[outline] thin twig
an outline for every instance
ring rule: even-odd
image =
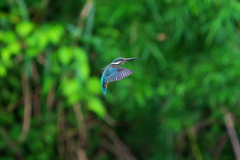
[[[87,137],[86,128],[85,128],[83,115],[81,110],[81,106],[78,102],[78,104],[74,104],[73,109],[79,126],[79,136],[81,141],[81,145],[84,146],[86,145],[86,141]]]
[[[66,131],[61,133],[59,136],[60,139],[58,140],[63,141],[67,141],[73,138],[78,135],[79,135],[79,129],[70,129],[66,130]]]
[[[66,141],[66,153],[65,157],[66,155],[65,159],[77,159],[77,156],[76,151],[77,153],[76,149],[75,140],[73,139],[69,139],[71,140]]]
[[[198,160],[202,160],[203,159],[201,153],[200,149],[197,143],[195,134],[196,134],[193,127],[189,129],[187,133],[188,133],[188,135],[190,142],[192,151],[194,158],[194,159]]]
[[[10,113],[14,112],[15,109],[21,106],[24,100],[24,94],[23,96],[19,98],[19,99],[14,102],[10,103],[7,107],[7,112],[11,112]],[[39,95],[39,92],[41,88],[39,87],[35,88],[32,92],[31,91],[32,97],[35,97],[38,93]]]
[[[105,122],[110,126],[113,127],[116,125],[116,121],[108,114],[107,113],[104,117]]]
[[[76,29],[74,35],[74,40],[73,38],[72,46],[75,46],[76,45],[76,41],[81,38],[82,32],[83,32],[83,28],[85,24],[85,20],[87,19],[93,8],[94,2],[91,0],[90,0],[86,2],[84,6],[79,15],[79,19],[77,23]],[[85,29],[87,28],[86,26]]]
[[[184,139],[188,136],[189,136],[189,129],[188,129],[186,130],[185,130],[179,134],[178,138],[177,142],[178,140],[178,152],[180,156],[184,150],[185,143]],[[214,122],[215,121],[211,121],[207,119],[205,119],[203,120],[198,123],[194,124],[191,128],[192,132],[196,133],[195,134],[204,128],[205,128],[213,124]]]
[[[55,88],[56,87],[52,86],[47,97],[47,103],[46,101],[48,109],[51,111],[51,110],[53,106],[55,95]]]
[[[136,157],[132,154],[130,150],[123,142],[115,133],[111,128],[107,128],[103,130],[105,131],[105,133],[110,139],[113,142],[114,146],[113,151],[114,149],[115,155],[119,158],[117,159],[124,160],[136,160]]]
[[[40,77],[39,79],[40,75],[39,77],[39,71],[38,73],[37,67],[35,63],[32,63],[31,66],[31,73],[33,76],[32,75],[33,81],[35,84],[36,86],[38,84]]]
[[[236,159],[239,160],[240,160],[240,146],[238,138],[236,131],[234,127],[234,122],[232,116],[232,114],[231,113],[227,111],[226,107],[222,107],[222,111],[224,115],[225,123],[228,133],[229,137],[231,141],[232,146],[235,154]]]
[[[21,155],[20,151],[15,143],[9,136],[9,135],[4,128],[0,127],[0,132],[1,136],[6,142],[9,147],[10,150],[12,150],[15,156],[18,160],[24,160],[24,158],[22,154]]]
[[[88,160],[88,159],[84,150],[83,149],[83,148],[86,144],[87,135],[86,130],[86,128],[84,124],[84,118],[81,110],[81,106],[78,102],[78,104],[74,104],[73,107],[74,112],[79,126],[80,126],[79,131],[79,137],[81,144],[81,145],[82,146],[78,147],[77,154],[79,160]]]
[[[213,159],[216,160],[221,159],[219,158],[228,140],[228,136],[226,132],[220,137],[220,139],[216,145],[216,146],[213,151]]]
[[[37,88],[37,90],[33,93],[32,94],[33,108],[33,115],[36,116],[41,116],[41,109],[40,94],[40,88],[41,87]]]
[[[24,0],[15,0],[17,4],[19,7],[20,13],[23,19],[23,20],[28,21],[29,19],[28,10],[27,12],[27,7]]]
[[[61,131],[65,130],[64,123],[65,118],[64,113],[61,107],[58,107],[57,110],[57,124],[59,131]],[[64,142],[62,136],[58,135],[57,140],[57,146],[58,152],[61,158],[63,159],[63,158],[65,154]]]

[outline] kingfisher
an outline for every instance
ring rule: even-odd
[[[103,72],[102,73],[101,81],[102,91],[105,95],[110,82],[117,81],[122,79],[130,75],[135,71],[127,69],[118,66],[120,66],[120,65],[125,63],[125,62],[133,60],[138,58],[125,58],[119,57],[121,58],[117,58],[111,62],[108,66],[102,69]]]

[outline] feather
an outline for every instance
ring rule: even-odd
[[[119,67],[117,72],[106,77],[105,83],[109,83],[111,82],[120,80],[130,75],[135,71],[127,69],[120,67]]]
[[[104,70],[108,67],[105,67],[100,70],[103,72],[104,72]]]

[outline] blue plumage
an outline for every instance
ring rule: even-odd
[[[118,58],[113,61],[106,67],[102,69],[103,71],[101,79],[102,92],[105,94],[106,94],[108,86],[109,83],[111,82],[120,80],[130,75],[135,71],[131,70],[130,70],[120,67],[119,66],[124,63],[128,61],[136,59],[137,58]]]

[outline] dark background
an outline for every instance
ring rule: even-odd
[[[7,160],[59,160],[180,160],[209,160],[220,159],[225,160],[236,159],[240,157],[238,139],[240,132],[240,93],[240,2],[236,0],[104,0],[71,0],[0,0],[0,159]],[[120,81],[111,83],[106,95],[102,95],[100,83],[101,70],[117,57],[138,57],[138,59],[124,64],[123,67],[136,71],[132,75]]]

